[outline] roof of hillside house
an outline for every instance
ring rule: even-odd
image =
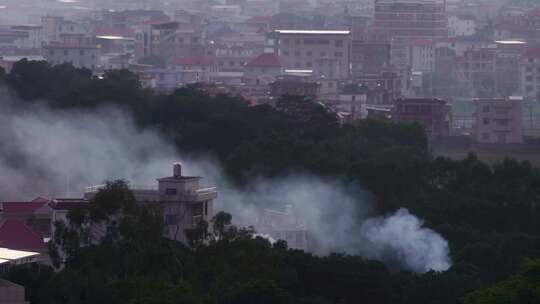
[[[274,54],[268,53],[264,53],[250,60],[246,65],[248,67],[272,67],[279,68],[283,67],[283,65],[279,58]]]
[[[172,64],[176,65],[195,66],[208,66],[214,64],[215,60],[214,57],[210,56],[198,56],[194,57],[190,57],[178,58],[172,60]]]
[[[25,224],[23,220],[9,219],[11,220],[5,220],[0,226],[0,247],[3,247],[16,250],[20,250],[41,251],[46,250],[47,247],[42,238],[38,234],[33,231]]]
[[[32,213],[38,209],[42,207],[50,201],[46,200],[43,200],[39,199],[39,200],[28,202],[4,202],[0,203],[0,210],[4,213]]]
[[[84,199],[76,199],[60,198],[54,200],[51,205],[54,210],[68,210],[81,209],[85,209],[90,207],[88,200]]]

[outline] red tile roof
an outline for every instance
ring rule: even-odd
[[[45,251],[47,247],[43,240],[39,235],[34,232],[25,224],[23,220],[6,220],[1,224],[0,229],[0,247],[3,247],[16,250],[41,251]]]
[[[2,212],[7,213],[28,213],[28,214],[32,213],[47,203],[48,203],[48,201],[38,200],[40,201],[24,202],[4,202],[0,203],[0,205]]]
[[[250,60],[246,65],[248,67],[274,67],[278,68],[283,67],[283,65],[279,58],[274,54],[268,53],[264,53]]]
[[[176,58],[172,60],[172,64],[176,65],[191,66],[207,66],[211,65],[215,63],[214,57],[210,56],[198,56],[196,57],[195,57]]]

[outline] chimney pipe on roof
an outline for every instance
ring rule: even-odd
[[[173,164],[173,176],[176,178],[178,178],[182,176],[182,164],[179,162],[177,162]]]

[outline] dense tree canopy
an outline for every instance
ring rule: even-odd
[[[380,120],[365,120],[354,126],[340,126],[333,114],[327,112],[322,105],[294,96],[284,96],[274,108],[267,106],[250,106],[239,98],[226,95],[210,96],[195,86],[179,89],[170,94],[158,94],[142,88],[135,75],[127,71],[112,71],[97,79],[87,70],[64,65],[52,67],[43,62],[17,62],[5,79],[8,88],[20,96],[24,105],[45,104],[55,109],[76,108],[88,109],[106,105],[119,106],[132,113],[139,127],[156,129],[183,151],[211,153],[222,162],[227,174],[241,187],[254,176],[281,176],[293,170],[328,177],[335,177],[359,184],[374,195],[378,212],[390,212],[402,206],[424,219],[429,227],[440,233],[449,241],[454,265],[448,272],[420,274],[403,273],[391,274],[379,263],[352,256],[336,255],[316,257],[303,252],[288,250],[280,243],[272,245],[261,239],[251,239],[248,232],[231,240],[239,231],[231,228],[223,214],[208,226],[216,226],[213,244],[189,248],[157,238],[160,222],[135,207],[133,221],[127,221],[118,229],[124,240],[79,248],[81,242],[74,237],[59,245],[73,244],[67,266],[58,276],[47,273],[42,279],[34,274],[35,269],[15,269],[10,277],[29,285],[34,303],[127,303],[359,303],[461,303],[468,292],[503,281],[494,287],[504,293],[521,292],[507,290],[524,283],[514,276],[526,258],[540,258],[539,202],[540,196],[540,170],[525,162],[508,159],[494,165],[487,165],[472,154],[462,160],[434,157],[430,152],[424,131],[419,124],[395,124]],[[117,195],[103,193],[104,209],[91,211],[91,220],[105,219],[130,201],[129,194],[118,184]],[[468,303],[489,303],[486,295],[492,289],[483,289],[467,298]],[[137,221],[146,221],[157,230],[137,231]],[[156,237],[151,246],[136,236]],[[82,223],[88,219],[83,213],[72,217]],[[39,299],[33,295],[43,292]]]

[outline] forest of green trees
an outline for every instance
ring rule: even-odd
[[[117,106],[132,114],[139,128],[153,128],[186,153],[209,153],[219,160],[230,178],[240,187],[256,176],[276,177],[294,170],[329,178],[340,178],[359,185],[374,195],[377,212],[384,214],[403,207],[425,220],[425,224],[448,239],[453,266],[447,271],[418,274],[407,272],[390,272],[382,263],[339,253],[322,257],[290,249],[280,242],[272,245],[266,240],[252,237],[251,232],[233,227],[228,217],[221,214],[212,223],[220,234],[205,243],[195,242],[190,248],[161,238],[163,224],[156,210],[141,210],[135,206],[129,189],[120,181],[110,183],[95,200],[87,214],[72,214],[71,219],[76,223],[87,221],[106,221],[113,215],[122,214],[117,233],[102,244],[82,247],[78,232],[64,229],[57,245],[65,248],[68,258],[65,269],[55,273],[50,268],[34,265],[13,268],[7,275],[8,279],[26,286],[31,303],[362,303],[540,303],[540,170],[527,163],[508,159],[490,166],[472,155],[462,160],[434,157],[430,152],[426,136],[421,126],[416,124],[395,124],[380,120],[365,120],[354,126],[340,126],[334,116],[318,104],[297,96],[284,96],[274,109],[268,106],[250,106],[234,96],[209,96],[195,86],[179,89],[170,94],[159,94],[142,88],[136,76],[128,71],[111,71],[98,78],[89,71],[65,65],[51,67],[45,62],[23,61],[17,63],[9,74],[0,74],[0,79],[22,105],[46,105],[54,110],[71,109],[92,109],[106,105]]]

